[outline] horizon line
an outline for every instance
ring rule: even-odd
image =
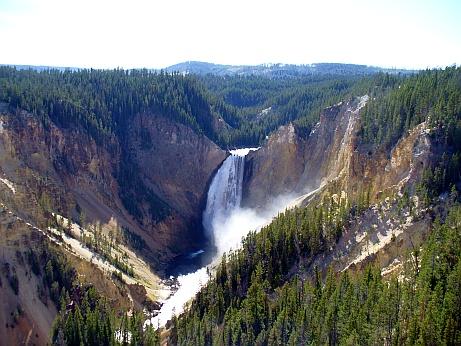
[[[108,67],[78,66],[45,64],[7,63],[0,63],[0,66],[25,67],[38,68],[63,69],[74,69],[113,70],[119,69],[128,70],[139,70],[143,69],[154,70],[164,70],[178,65],[190,63],[201,63],[210,65],[232,67],[258,67],[265,66],[269,67],[276,66],[281,66],[306,67],[308,66],[315,67],[315,65],[329,64],[334,65],[345,65],[362,66],[368,68],[376,68],[390,70],[396,70],[419,71],[427,69],[442,69],[447,67],[458,66],[457,62],[449,65],[437,65],[424,67],[424,68],[388,66],[384,66],[369,64],[345,62],[334,62],[326,61],[310,63],[295,63],[273,62],[267,62],[255,64],[232,64],[220,63],[198,60],[186,60],[162,67],[149,67],[145,66],[131,67],[120,66]]]

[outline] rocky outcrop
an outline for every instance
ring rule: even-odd
[[[390,153],[383,151],[373,152],[360,143],[357,134],[359,128],[360,110],[368,100],[368,95],[345,102],[341,102],[323,111],[318,122],[307,137],[300,134],[295,125],[291,124],[282,127],[272,135],[261,149],[248,155],[245,168],[244,191],[244,206],[260,208],[279,195],[286,194],[303,195],[333,181],[351,197],[364,189],[370,192],[370,199],[377,198],[387,189],[398,189],[415,181],[424,167],[429,164],[431,153],[429,131],[424,123],[419,125],[400,140]]]
[[[15,185],[15,194],[4,184],[0,184],[0,193],[3,201],[27,219],[39,225],[46,222],[46,210],[77,219],[84,217],[84,222],[98,223],[106,226],[125,227],[142,238],[146,246],[141,251],[159,271],[164,268],[178,255],[196,249],[200,244],[201,211],[205,202],[207,189],[213,173],[225,158],[227,154],[206,137],[185,126],[160,116],[145,114],[135,116],[127,133],[127,141],[123,142],[115,136],[110,143],[102,145],[89,136],[86,131],[76,128],[64,128],[51,123],[45,125],[35,116],[23,111],[13,114],[4,107],[1,115],[0,148],[0,176]],[[152,211],[143,199],[129,199],[142,213],[142,218],[134,217],[126,208],[120,197],[121,187],[118,174],[122,160],[126,159],[129,154],[129,160],[136,165],[135,176],[143,184],[142,188],[158,198],[169,210],[159,221],[152,217]]]
[[[99,269],[92,261],[86,261],[75,254],[72,246],[62,246],[61,237],[51,237],[50,232],[37,228],[14,213],[2,203],[0,203],[0,251],[3,255],[0,259],[0,325],[1,345],[49,345],[50,335],[53,323],[58,313],[59,305],[56,301],[56,294],[60,292],[59,284],[63,284],[62,275],[65,271],[57,265],[58,258],[64,258],[62,263],[66,263],[73,267],[78,273],[79,287],[71,293],[71,299],[79,299],[80,288],[92,286],[103,296],[111,307],[118,309],[129,309],[131,305],[130,299],[123,285],[114,283],[111,279],[111,272],[105,273]],[[59,272],[61,279],[56,276],[53,285],[58,285],[58,291],[53,291],[48,275]],[[49,264],[54,270],[49,271]]]
[[[413,189],[415,183],[419,178],[423,170],[430,165],[435,149],[435,144],[431,142],[430,134],[431,130],[427,126],[426,122],[423,122],[403,136],[389,153],[382,151],[373,152],[359,146],[351,155],[350,164],[347,175],[343,180],[343,186],[351,193],[358,191],[365,186],[369,189],[372,200],[380,199],[387,191],[401,191],[405,188]]]
[[[348,102],[342,102],[328,108],[322,113],[319,121],[313,128],[307,138],[298,133],[295,125],[291,124],[282,127],[270,137],[265,145],[259,150],[248,155],[246,166],[244,185],[244,204],[253,207],[260,207],[272,198],[281,194],[303,194],[318,188],[322,183],[339,175],[348,167],[350,158],[350,149],[353,138],[353,134],[358,118],[359,109],[364,106],[369,97],[365,96],[359,99]]]
[[[133,120],[128,131],[128,155],[132,158],[144,185],[169,206],[169,215],[160,222],[156,222],[152,219],[143,221],[149,236],[148,242],[160,252],[167,246],[174,257],[196,250],[203,238],[201,219],[202,212],[205,207],[207,191],[214,172],[224,160],[227,154],[215,144],[203,135],[198,135],[190,128],[162,117],[155,117],[150,114],[138,114]]]
[[[297,130],[292,123],[282,127],[268,139],[267,143],[257,151],[251,152],[246,156],[243,187],[243,205],[252,207],[261,208],[273,197],[290,193],[294,191],[300,180],[305,167],[304,149],[306,145],[305,141],[297,132]]]
[[[8,213],[0,206],[0,249],[2,253],[2,258],[0,262],[0,333],[1,337],[0,344],[5,345],[23,345],[27,344],[48,345],[49,336],[53,321],[58,314],[55,306],[44,289],[43,277],[32,272],[26,257],[32,251],[39,252],[43,247],[44,240],[38,232],[31,231],[16,222],[13,216]]]
[[[196,218],[203,209],[203,199],[206,193],[210,178],[215,169],[221,164],[226,157],[226,153],[206,137],[198,135],[190,128],[162,117],[155,117],[144,114],[137,115],[131,124],[129,139],[130,153],[140,170],[146,185],[152,188],[154,192],[180,214],[188,218]]]
[[[339,206],[342,200],[369,202],[369,207],[352,219],[344,229],[336,244],[314,257],[307,257],[292,267],[289,274],[311,279],[316,267],[325,275],[329,267],[338,272],[348,269],[356,270],[362,268],[369,262],[373,262],[381,267],[383,275],[398,275],[408,260],[406,256],[408,249],[419,248],[430,231],[433,217],[432,212],[420,203],[419,199],[413,193],[424,169],[430,166],[435,156],[441,154],[435,136],[431,136],[431,130],[424,121],[409,131],[389,150],[373,148],[360,142],[360,110],[367,101],[367,96],[347,102],[343,102],[328,108],[321,114],[319,121],[305,138],[292,123],[282,127],[268,139],[267,143],[258,151],[250,153],[247,157],[244,185],[244,205],[255,208],[263,208],[280,195],[287,194],[298,197],[286,207],[304,206],[310,203],[321,203],[325,199],[331,199]],[[402,203],[406,188],[413,199]]]

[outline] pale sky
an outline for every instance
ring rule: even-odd
[[[226,64],[290,63],[301,64],[324,62],[354,63],[386,67],[411,68],[442,67],[461,63],[461,0],[455,0],[306,0],[302,1],[216,0],[125,0],[0,0],[0,64],[15,64],[104,68],[133,67],[160,68],[188,60],[195,60]]]

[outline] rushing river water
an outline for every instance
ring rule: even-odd
[[[243,177],[245,161],[245,156],[250,152],[258,148],[249,148],[230,151],[231,155],[226,159],[214,177],[208,191],[206,208],[203,214],[203,225],[207,235],[216,247],[217,253],[211,264],[207,267],[203,267],[194,272],[177,276],[178,290],[165,300],[159,314],[147,322],[160,327],[165,325],[167,321],[171,319],[174,314],[179,315],[183,310],[185,305],[200,289],[209,279],[209,272],[211,268],[221,257],[223,253],[239,247],[242,238],[252,230],[258,230],[280,211],[292,197],[287,197],[274,202],[272,206],[264,212],[257,212],[251,209],[241,208]],[[192,258],[200,253],[188,255]]]

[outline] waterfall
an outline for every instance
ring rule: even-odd
[[[208,191],[206,208],[203,214],[203,226],[208,236],[213,243],[217,250],[216,258],[220,258],[223,253],[239,246],[242,237],[246,235],[250,229],[256,229],[261,221],[256,215],[250,215],[252,211],[240,208],[242,197],[242,191],[245,162],[245,156],[251,151],[256,150],[260,148],[245,148],[230,151],[230,155],[224,162],[214,177],[212,182]]]
[[[259,148],[248,148],[230,151],[230,155],[223,163],[212,180],[207,196],[207,204],[203,216],[203,225],[208,236],[213,242],[217,249],[215,260],[219,260],[224,252],[239,246],[242,237],[246,235],[250,230],[258,229],[267,220],[258,216],[253,210],[244,210],[240,208],[242,191],[245,156],[250,152]],[[158,315],[145,322],[155,327],[162,326],[175,314],[181,313],[186,302],[192,298],[209,279],[209,268],[204,267],[194,272],[177,277],[179,289],[165,301]],[[203,250],[190,254],[191,258]]]
[[[240,207],[242,196],[242,189],[245,155],[231,154],[224,162],[215,176],[208,191],[206,208],[203,214],[203,225],[209,237],[213,237],[216,242],[217,222],[221,222],[229,216],[233,210]]]
[[[273,199],[261,210],[241,207],[243,178],[245,157],[249,152],[260,148],[249,148],[230,151],[230,155],[223,163],[213,178],[207,194],[207,204],[203,216],[203,225],[208,236],[215,246],[217,251],[211,264],[191,273],[180,275],[176,278],[178,283],[178,290],[164,301],[158,315],[146,321],[146,324],[151,324],[155,327],[164,326],[174,314],[179,314],[184,310],[184,306],[200,289],[210,279],[209,274],[220,259],[223,253],[233,249],[237,249],[241,244],[241,239],[247,235],[249,231],[257,231],[267,224],[280,212],[290,205],[296,202],[296,196],[288,194],[279,196]],[[204,251],[200,250],[189,255],[190,260]]]

